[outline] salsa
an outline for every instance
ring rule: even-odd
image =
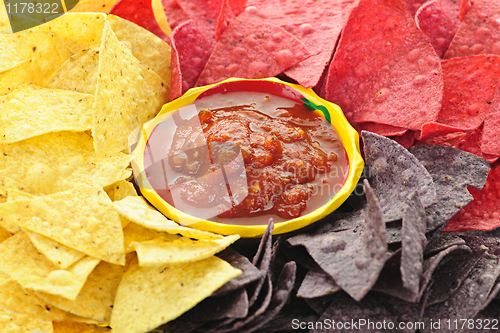
[[[205,96],[196,100],[193,105],[177,111],[155,128],[150,137],[145,152],[146,176],[159,195],[171,205],[184,212],[201,218],[224,223],[249,225],[266,223],[271,215],[276,222],[288,220],[313,211],[329,201],[343,186],[348,170],[347,157],[337,132],[323,117],[296,100],[263,92],[235,92]]]

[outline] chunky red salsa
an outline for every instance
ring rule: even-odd
[[[169,203],[185,213],[213,221],[235,224],[263,224],[272,215],[277,222],[297,217],[312,211],[329,201],[340,189],[344,183],[348,170],[347,157],[337,132],[318,112],[314,112],[303,104],[291,99],[262,92],[231,92],[223,94],[213,94],[199,99],[190,107],[181,110],[155,128],[150,137],[145,154],[146,174],[153,187]]]

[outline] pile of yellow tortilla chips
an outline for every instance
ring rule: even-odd
[[[68,13],[45,24],[14,34],[8,31],[8,22],[2,19],[0,38],[0,332],[99,332],[136,333],[147,332],[180,316],[241,272],[214,255],[237,240],[239,236],[225,237],[180,226],[164,217],[136,193],[131,178],[128,136],[136,128],[153,117],[168,100],[170,85],[170,47],[154,35],[134,24],[114,16],[98,13]]]

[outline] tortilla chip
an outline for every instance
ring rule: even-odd
[[[94,145],[96,152],[102,154],[109,153],[113,154],[128,149],[128,135],[144,122],[154,117],[164,103],[168,101],[169,88],[162,79],[138,60],[127,50],[121,45],[108,24],[106,24],[103,35],[103,39],[99,53],[100,58],[94,112],[94,124],[92,130],[92,134],[94,138]]]
[[[104,188],[104,189],[112,201],[119,201],[129,196],[138,196],[137,192],[135,189],[134,185],[130,182],[126,180],[120,180],[110,185]]]
[[[178,225],[177,223],[167,218],[155,209],[150,206],[143,197],[132,197],[130,196],[118,201],[113,202],[113,206],[118,213],[129,220],[146,228],[158,231],[163,231],[172,234],[180,234],[188,238],[199,239],[214,240],[223,238],[223,236]]]
[[[234,235],[225,237],[219,240],[194,240],[184,237],[180,237],[172,239],[172,235],[168,235],[171,237],[148,240],[141,242],[132,242],[130,245],[137,253],[139,260],[139,266],[145,267],[184,264],[201,260],[212,256],[221,251],[240,238],[239,235]]]
[[[448,17],[448,16],[441,6],[440,1],[436,0],[432,0],[425,3],[417,12],[415,16],[415,19],[418,26],[429,39],[438,56],[442,59],[458,29],[459,23]]]
[[[57,32],[58,36],[62,39],[61,43],[57,45],[59,53],[64,61],[73,55],[84,49],[95,46],[97,46],[101,43],[101,39],[106,19],[106,15],[99,13],[68,13],[53,21],[44,26],[43,30],[52,30]]]
[[[87,324],[69,321],[64,321],[60,322],[53,322],[54,333],[94,333],[111,332],[110,328],[96,326],[96,325]]]
[[[281,28],[263,22],[246,19],[239,19],[232,22],[223,33],[198,80],[195,86],[199,86],[216,83],[231,77],[240,77],[254,79],[263,78],[277,75],[310,56],[309,52],[301,41]]]
[[[46,303],[59,308],[77,316],[91,319],[95,321],[109,323],[117,290],[121,280],[128,267],[110,264],[105,262],[100,262],[88,277],[87,280],[75,300],[71,300],[62,297],[41,292],[36,294],[46,302]]]
[[[500,164],[496,164],[490,171],[486,183],[482,189],[478,187],[479,188],[467,187],[474,200],[450,219],[443,230],[445,232],[459,231],[476,230],[491,230],[500,226],[500,198],[498,195],[499,190],[498,185],[500,182]]]
[[[359,4],[352,12],[344,28],[336,52],[330,65],[326,87],[326,99],[340,105],[350,123],[375,122],[419,131],[422,124],[435,120],[441,107],[443,92],[442,70],[439,60],[434,50],[417,26],[403,3],[398,0],[361,0]]]
[[[3,273],[0,273],[0,307],[20,315],[26,315],[46,321],[51,321],[56,319],[50,310],[39,304],[38,299],[33,295],[27,292],[15,281],[11,280],[8,276]]]
[[[163,32],[169,37],[171,36],[172,32],[172,31],[168,22],[163,5],[161,0],[152,0],[152,3],[151,3],[155,20],[160,27]]]
[[[234,13],[233,13],[228,0],[222,0],[220,9],[217,20],[215,32],[215,39],[217,42],[224,31],[225,31],[227,27],[235,18],[235,17]]]
[[[24,60],[13,66],[0,72],[0,96],[5,95],[10,93],[23,84],[28,83],[33,83],[32,72],[33,70],[31,58],[26,60]]]
[[[99,262],[99,260],[91,257],[86,257],[77,262],[66,270],[60,270],[47,260],[31,243],[28,238],[24,233],[20,232],[1,244],[0,243],[1,254],[0,261],[2,270],[19,283],[24,288],[36,291],[42,291],[71,299],[75,299],[83,286],[88,276]]]
[[[476,0],[463,19],[457,32],[451,43],[449,48],[444,57],[446,59],[482,54],[500,54],[500,33],[495,17],[500,9],[500,2],[493,0]],[[470,1],[462,0],[462,5],[469,3],[470,6]],[[460,13],[462,16],[462,7]]]
[[[180,319],[190,319],[194,321],[202,322],[218,320],[229,318],[233,319],[244,318],[248,315],[248,296],[245,288],[240,288],[230,293],[222,296],[213,297],[209,297],[202,301],[193,308],[180,317]]]
[[[191,19],[189,17],[179,5],[176,0],[162,0],[162,4],[164,8],[165,13],[167,17],[167,20],[172,30],[174,30],[178,26],[184,22],[185,22]]]
[[[220,288],[213,294],[217,296],[224,295],[247,285],[262,278],[263,278],[263,273],[244,256],[240,254],[231,247],[229,247],[216,255],[226,261],[236,268],[241,270],[242,274],[226,283],[223,287]]]
[[[493,287],[496,279],[500,274],[500,258],[493,253],[498,253],[498,245],[486,244],[482,245],[487,249],[488,253],[478,260],[465,279],[457,288],[457,290],[444,302],[429,306],[424,313],[424,319],[433,318],[433,320],[441,319],[454,320],[464,318],[474,318],[481,309],[486,301],[489,293]]]
[[[171,48],[163,40],[147,30],[134,23],[113,15],[108,15],[107,20],[116,36],[119,41],[123,43],[125,41],[130,42],[132,46],[131,49],[132,55],[162,78],[165,84],[170,87],[170,75],[171,77],[170,58]]]
[[[304,234],[292,237],[287,241],[293,246],[301,245],[306,247],[307,251],[320,267],[333,277],[334,281],[355,300],[360,301],[375,283],[385,262],[387,247],[385,232],[385,224],[380,203],[366,180],[364,181],[364,189],[367,196],[368,211],[366,215],[365,222],[352,229],[330,232],[317,231],[311,234]]]
[[[7,310],[0,308],[0,327],[2,327],[2,332],[7,333],[19,333],[34,332],[53,333],[53,327],[51,321],[46,321],[35,318],[33,316],[16,314]]]
[[[175,0],[178,4],[191,20],[193,20],[200,31],[211,44],[215,44],[215,34],[217,21],[221,8],[222,0],[218,0],[207,2],[203,0]]]
[[[151,32],[163,40],[168,44],[170,44],[170,39],[166,33],[161,28],[156,20],[152,5],[152,1],[142,0],[121,0],[115,4],[109,13],[134,23]],[[158,4],[154,6],[158,8]],[[162,22],[163,25],[166,22]]]
[[[427,231],[433,230],[447,222],[473,199],[467,188],[471,186],[481,189],[485,185],[489,170],[489,163],[476,156],[450,147],[438,146],[422,146],[411,147],[409,150],[429,172],[432,176],[436,190],[437,198],[437,203],[431,206],[426,209],[426,214],[428,218],[428,224]]]
[[[366,165],[368,166],[368,178],[371,183],[376,194],[379,199],[384,213],[384,217],[386,222],[394,221],[402,218],[403,210],[406,205],[406,197],[417,190],[425,208],[436,202],[436,191],[432,177],[416,158],[399,144],[389,139],[370,132],[362,132]]]
[[[238,276],[241,272],[217,257],[211,257],[204,260],[182,265],[159,267],[140,267],[134,261],[123,278],[118,289],[111,319],[111,326],[115,330],[123,333],[134,332],[146,332],[174,319],[193,307],[232,278]]]
[[[405,128],[382,124],[376,123],[367,122],[365,123],[361,123],[353,124],[353,126],[360,135],[362,131],[366,131],[374,133],[379,135],[388,137],[389,136],[397,136],[405,134],[408,130]]]
[[[21,228],[29,230],[45,236],[71,248],[111,263],[124,265],[125,259],[125,254],[123,242],[123,233],[119,216],[113,209],[110,200],[102,189],[96,186],[78,185],[74,189],[34,199],[15,200],[4,204],[0,206],[0,217],[7,223],[17,222]]]
[[[46,86],[49,88],[64,89],[86,94],[94,94],[96,89],[97,79],[97,74],[99,59],[99,47],[94,47],[85,49],[73,55],[61,65],[61,67],[56,70],[46,82]]]
[[[37,249],[41,253],[55,266],[59,269],[65,269],[67,268],[85,256],[85,254],[79,251],[73,249],[44,236],[28,230],[24,230],[24,232],[29,238],[31,242]]]
[[[0,227],[0,243],[1,243],[11,237],[13,234],[8,231],[3,227]]]
[[[495,155],[500,155],[500,111],[492,114],[485,120],[483,130],[481,141],[480,144],[482,154],[483,153]]]
[[[442,108],[439,113],[437,121],[443,124],[455,127],[462,130],[473,130],[479,127],[489,114],[492,101],[495,93],[496,85],[500,78],[500,56],[494,55],[479,55],[447,60],[442,62],[443,73],[444,77],[444,91]]]
[[[213,46],[209,42],[201,33],[192,20],[190,20],[181,24],[173,31],[172,38],[172,85],[170,93],[170,101],[179,97],[195,85],[213,50]]]
[[[326,273],[322,268],[316,267],[316,268],[309,270],[303,281],[301,282],[300,287],[297,292],[297,297],[308,298],[315,298],[333,294],[341,290],[340,286],[336,283],[330,274]]]
[[[122,154],[111,156],[95,156],[92,137],[85,133],[60,132],[47,134],[10,144],[0,144],[0,194],[5,194],[8,189],[15,189],[38,195],[44,195],[66,190],[72,188],[79,183],[107,186],[114,183],[120,179],[127,178],[131,174],[126,169],[130,162],[130,156]]]
[[[5,101],[1,107],[0,112],[0,116],[3,120],[0,124],[0,132],[4,134],[0,136],[0,143],[10,143],[22,140],[50,132],[69,131],[79,132],[91,129],[92,125],[91,111],[94,100],[93,96],[79,93],[54,89],[42,88],[35,85],[23,85],[5,97]]]
[[[427,243],[425,235],[427,224],[424,207],[422,205],[418,192],[415,192],[408,197],[407,206],[404,211],[402,222],[401,237],[402,248],[401,257],[401,264],[400,268],[403,285],[408,291],[417,297],[420,290],[420,279],[422,274],[424,257],[423,256],[424,249]]]

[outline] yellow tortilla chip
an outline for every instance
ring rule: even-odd
[[[23,37],[19,39],[19,43],[22,48],[21,56],[24,60],[28,55],[32,60],[34,82],[41,86],[45,86],[45,82],[48,77],[59,68],[66,59],[59,53],[57,45],[63,42],[57,32],[53,31],[41,30],[40,28],[45,26],[45,24],[32,29],[24,31],[18,34]]]
[[[72,12],[90,12],[109,13],[109,12],[114,5],[119,0],[80,0],[76,6],[69,11]]]
[[[182,264],[202,260],[208,258],[221,251],[239,239],[239,235],[234,235],[225,237],[219,240],[194,240],[184,237],[171,237],[175,235],[169,235],[168,236],[140,242],[136,241],[130,243],[130,247],[135,249],[137,253],[139,261],[139,266],[144,267]]]
[[[81,252],[66,246],[49,238],[44,236],[28,230],[23,230],[29,238],[32,244],[36,247],[38,251],[45,255],[46,258],[59,269],[65,269],[67,268],[85,256],[85,254]]]
[[[147,30],[129,21],[113,15],[109,15],[107,19],[111,28],[120,42],[127,41],[131,43],[131,49],[132,55],[163,79],[170,89],[171,75],[171,47],[160,38]]]
[[[11,33],[7,34],[0,34],[0,70],[3,71],[7,70],[17,65],[22,61],[28,58],[22,58],[19,53],[18,43],[18,37]],[[0,9],[4,9],[3,3]],[[8,23],[8,24],[10,29],[10,23]]]
[[[3,227],[0,227],[0,243],[4,242],[6,240],[12,236],[13,234],[8,231]]]
[[[51,321],[45,321],[32,317],[34,316],[16,314],[7,310],[0,308],[0,326],[2,333],[30,333],[34,332],[53,333],[53,327]]]
[[[28,315],[45,321],[50,321],[58,319],[58,317],[54,313],[51,308],[43,306],[40,302],[41,300],[32,294],[26,291],[16,282],[3,273],[0,273],[0,307],[18,314]]]
[[[37,295],[50,305],[55,306],[77,316],[90,319],[99,322],[109,323],[118,286],[128,267],[124,266],[114,265],[104,262],[100,262],[89,276],[78,297],[74,300],[69,300],[65,298],[45,293],[37,293]]]
[[[131,172],[126,169],[130,161],[130,156],[123,154],[108,157],[95,155],[92,137],[85,133],[63,132],[57,133],[51,133],[10,144],[0,144],[0,195],[5,195],[7,189],[15,189],[38,195],[45,195],[73,188],[78,183],[94,184],[105,187],[129,176]]]
[[[134,129],[155,116],[163,104],[168,101],[169,90],[166,83],[157,75],[138,60],[126,49],[119,43],[110,27],[106,23],[99,55],[100,56],[94,113],[94,123],[92,131],[96,153],[117,153],[128,149],[128,136]]]
[[[32,199],[36,197],[36,196],[26,192],[13,189],[9,189],[8,191],[7,189],[7,201],[10,201],[22,199]]]
[[[185,263],[205,259],[222,250],[238,239],[239,235],[224,237],[221,239],[207,241],[203,240],[197,241],[189,238],[145,228],[135,223],[129,223],[124,229],[124,241],[126,254],[137,250],[139,257],[139,266],[156,266],[164,264],[174,264]]]
[[[70,90],[86,94],[95,94],[97,79],[97,74],[99,59],[99,47],[94,47],[85,49],[73,55],[65,61],[59,69],[57,69],[47,81],[45,86],[52,88]]]
[[[120,180],[115,183],[104,188],[104,189],[112,201],[118,201],[123,199],[128,196],[138,196],[137,191],[136,191],[134,186],[131,182],[124,180]]]
[[[91,95],[75,92],[56,89],[42,88],[32,84],[25,84],[14,91],[10,94],[5,96],[6,100],[0,107],[0,117],[2,120],[0,123],[0,143],[9,143],[19,141],[50,132],[67,131],[73,131],[77,132],[91,129],[92,125],[92,106],[95,98]]]
[[[240,270],[234,268],[223,260],[216,257],[211,257],[204,260],[186,264],[160,267],[139,267],[137,263],[133,262],[121,282],[116,297],[111,319],[111,326],[116,332],[125,333],[147,332],[159,326],[176,318],[193,307],[231,279],[241,274]]]
[[[152,0],[152,6],[155,19],[162,30],[170,37],[172,32],[169,24],[168,23],[164,8],[161,0]]]
[[[14,31],[18,32],[38,26],[44,23],[43,21],[42,14],[37,17],[42,19],[40,20],[29,16],[23,15],[19,13],[12,12],[10,15],[11,22],[11,26],[14,27]]]
[[[205,239],[209,240],[222,239],[223,236],[178,225],[177,223],[167,218],[148,204],[143,197],[127,197],[122,200],[113,202],[113,206],[120,215],[139,225],[149,229],[166,232],[172,234],[180,234],[186,237],[196,239]]]
[[[0,219],[6,223],[16,223],[22,228],[45,236],[69,247],[75,249],[88,255],[111,263],[125,265],[125,253],[123,239],[123,232],[119,216],[114,210],[108,197],[102,188],[95,186],[90,186],[81,184],[70,190],[32,199],[16,200],[0,205]]]
[[[99,260],[91,257],[84,257],[66,270],[60,270],[47,260],[31,243],[26,235],[22,231],[0,244],[0,264],[1,270],[15,280],[24,288],[36,291],[43,291],[48,293],[62,296],[71,299],[75,299],[83,286],[88,276],[99,262]]]
[[[2,34],[8,33],[12,33],[12,31],[6,9],[4,5],[4,1],[2,0],[0,0],[0,33],[4,33]]]
[[[21,61],[12,67],[4,70],[0,74],[0,96],[5,95],[10,93],[23,84],[28,83],[34,83],[33,76],[32,72],[33,72],[32,60],[30,59]]]
[[[69,321],[66,321],[59,322],[53,322],[53,332],[56,333],[99,333],[110,332],[111,328],[101,327],[94,325]]]
[[[64,60],[86,48],[100,45],[103,30],[106,19],[106,15],[101,13],[67,13],[45,24],[42,29],[56,31],[61,39],[61,43],[57,46],[60,53]]]

